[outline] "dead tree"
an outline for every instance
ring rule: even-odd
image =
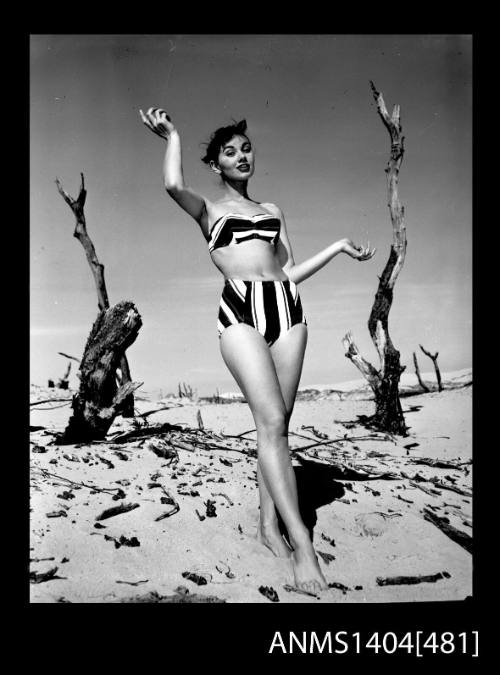
[[[88,338],[80,368],[80,389],[73,397],[72,405],[73,413],[63,434],[58,440],[58,445],[104,439],[116,415],[121,414],[125,400],[143,383],[126,382],[118,388],[116,382],[116,370],[123,358],[125,351],[135,340],[142,324],[141,318],[132,302],[128,301],[121,301],[111,308],[100,311]]]
[[[178,383],[178,397],[180,398],[185,397],[192,400],[193,396],[193,390],[191,386],[186,384],[187,383]]]
[[[417,357],[415,352],[413,352],[413,359],[415,368],[415,372],[419,383],[421,387],[425,392],[429,392],[429,388],[426,385],[421,378],[420,372],[418,364]]]
[[[430,358],[433,362],[434,367],[436,375],[438,386],[438,390],[442,392],[443,388],[440,371],[437,363],[437,359],[439,352],[437,352],[433,355],[428,351],[424,349],[422,345],[419,345],[423,353]]]
[[[400,353],[395,348],[391,340],[388,329],[388,317],[393,299],[393,291],[395,283],[404,263],[406,251],[406,230],[404,224],[404,209],[399,200],[397,191],[399,171],[404,152],[404,139],[400,122],[400,105],[394,105],[392,116],[388,113],[382,94],[377,91],[374,84],[370,81],[378,112],[390,135],[391,143],[390,156],[386,170],[388,191],[388,204],[393,230],[393,240],[388,260],[381,276],[368,322],[368,329],[379,356],[380,366],[378,370],[363,358],[353,340],[351,333],[347,333],[343,340],[346,355],[356,366],[368,381],[374,393],[376,410],[374,415],[369,419],[369,424],[376,428],[393,433],[405,435],[407,431],[399,396],[399,382],[401,374],[405,368],[400,363]]]
[[[60,379],[57,385],[58,388],[63,389],[68,389],[69,387],[69,377],[71,369],[71,361],[69,361],[67,369],[65,375]]]
[[[61,195],[74,213],[76,220],[76,226],[73,234],[81,243],[85,251],[87,259],[93,275],[96,287],[98,300],[98,307],[100,311],[106,310],[110,307],[104,276],[104,266],[98,260],[94,245],[87,232],[84,208],[87,193],[85,188],[83,172],[81,174],[81,184],[78,198],[75,200],[63,189],[59,179],[56,178],[56,184]],[[127,359],[124,353],[118,365],[121,372],[120,384],[126,384],[131,382],[131,377]],[[134,417],[134,398],[132,392],[126,400],[122,408],[122,416],[127,417]]]
[[[69,362],[65,373],[58,381],[56,386],[54,380],[50,379],[48,381],[48,388],[54,388],[56,387],[62,389],[69,389],[69,377],[71,369],[71,362]],[[61,355],[66,356],[65,353]],[[72,358],[71,356],[67,358]]]

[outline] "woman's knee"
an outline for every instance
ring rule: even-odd
[[[290,416],[284,407],[282,408],[274,408],[269,407],[266,411],[259,415],[256,420],[257,434],[263,436],[274,438],[278,437],[287,436]]]

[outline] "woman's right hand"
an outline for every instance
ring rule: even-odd
[[[343,251],[351,257],[359,261],[363,261],[371,259],[375,253],[376,249],[370,249],[370,242],[366,247],[362,246],[356,246],[353,241],[348,238],[345,238],[339,241]]]
[[[175,131],[175,127],[165,110],[157,108],[151,108],[145,113],[140,109],[140,115],[143,122],[152,132],[168,141],[170,134]]]

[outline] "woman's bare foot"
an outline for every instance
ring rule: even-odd
[[[328,590],[328,585],[319,566],[318,560],[309,538],[295,545],[292,557],[292,566],[294,574],[295,584],[297,588],[314,593],[318,593],[322,590]]]
[[[292,553],[291,549],[286,544],[280,532],[277,521],[274,523],[265,524],[259,520],[256,539],[272,551],[275,556],[283,558],[290,558]]]

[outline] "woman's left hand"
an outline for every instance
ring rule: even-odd
[[[366,247],[362,246],[356,246],[350,239],[346,238],[341,240],[342,246],[342,250],[350,256],[355,259],[359,261],[364,261],[368,260],[373,257],[376,251],[376,248],[371,249],[369,241]]]

